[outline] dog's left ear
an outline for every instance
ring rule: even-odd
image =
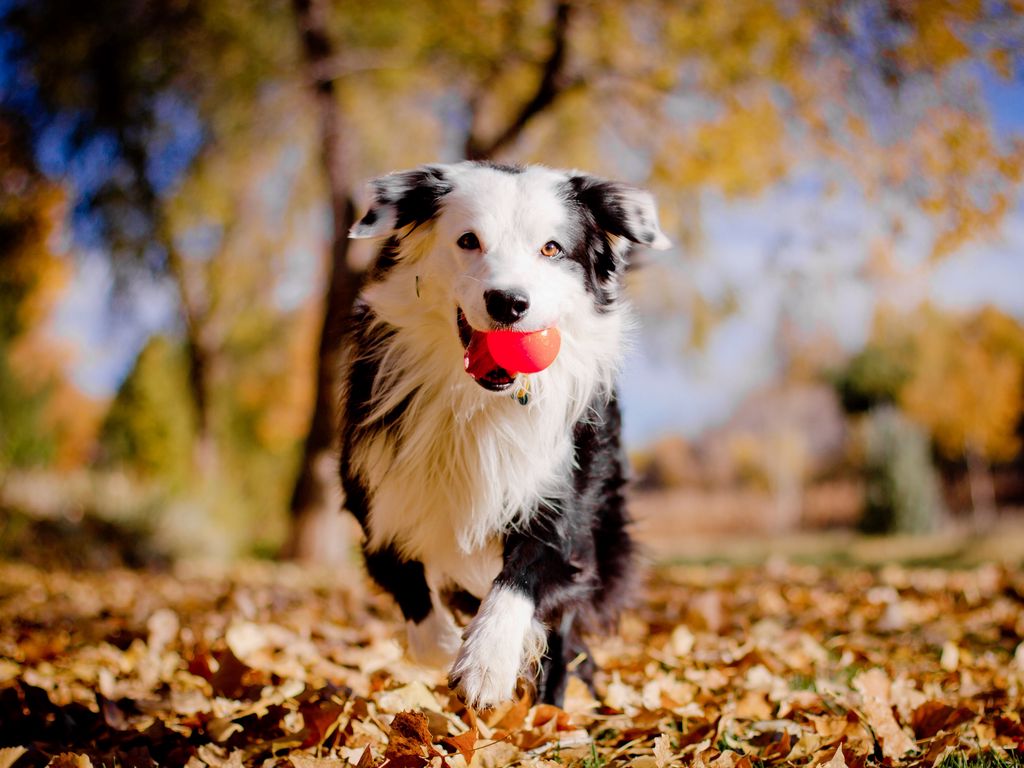
[[[414,228],[434,218],[440,209],[442,199],[453,187],[442,166],[429,165],[380,177],[370,182],[373,193],[373,203],[363,218],[352,227],[349,233],[350,238],[375,238],[389,236],[410,226]]]
[[[569,179],[578,201],[590,211],[599,227],[614,238],[620,238],[625,240],[617,250],[623,253],[629,250],[630,244],[643,245],[656,250],[666,250],[672,245],[660,228],[655,200],[649,192],[626,184],[585,175],[576,175]]]

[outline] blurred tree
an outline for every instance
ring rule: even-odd
[[[1008,460],[1019,454],[1020,440],[1016,430],[1024,414],[1024,329],[1017,320],[990,306],[970,315],[943,312],[927,304],[910,314],[884,309],[877,316],[871,343],[833,379],[849,413],[876,413],[881,406],[896,405],[912,420],[925,429],[940,453],[952,461],[963,461],[966,467],[975,521],[980,528],[990,525],[995,515],[995,499],[989,464]],[[885,425],[878,434],[905,434],[906,428],[894,426],[888,416]],[[916,438],[907,437],[907,449],[912,455]]]
[[[865,443],[865,509],[860,522],[861,529],[868,533],[929,533],[937,528],[944,514],[944,509],[938,477],[931,458],[928,435],[920,426],[912,422],[893,405],[882,405],[869,410],[863,424]]]
[[[277,38],[281,3],[265,2],[258,7],[232,2],[152,2],[148,0],[112,0],[87,6],[65,0],[9,3],[3,20],[12,44],[13,88],[4,99],[26,116],[35,134],[48,143],[40,149],[74,171],[77,214],[86,225],[78,229],[109,251],[125,285],[131,286],[133,269],[170,276],[176,285],[188,352],[189,387],[198,419],[198,457],[202,466],[213,456],[209,370],[217,353],[215,333],[209,328],[207,286],[183,252],[164,203],[201,149],[231,142],[252,117],[257,95],[288,57],[289,48]]]
[[[882,346],[876,343],[871,343],[845,363],[842,370],[831,376],[845,411],[850,414],[861,414],[879,406],[896,403],[903,387],[910,375],[908,353],[906,348],[898,350],[890,346]]]
[[[224,152],[237,158],[205,181],[209,191],[245,185],[245,162],[265,156],[264,146],[251,143],[254,126],[276,114],[283,120],[314,116],[332,226],[316,340],[312,411],[291,505],[296,527],[293,550],[318,537],[298,532],[329,503],[333,379],[340,329],[358,287],[360,267],[345,241],[357,180],[412,163],[465,156],[536,160],[649,182],[659,189],[669,228],[693,239],[699,231],[699,189],[712,186],[729,194],[751,194],[780,179],[811,155],[824,160],[840,183],[856,183],[885,203],[896,193],[933,217],[943,230],[934,250],[940,256],[961,241],[991,231],[1008,207],[1021,176],[1024,146],[994,136],[980,99],[977,61],[990,61],[1000,73],[1014,72],[1020,62],[1022,26],[1015,4],[866,0],[811,5],[742,0],[727,5],[650,0],[577,2],[561,0],[379,2],[359,9],[339,1],[111,0],[86,6],[63,0],[12,0],[3,23],[15,34],[18,82],[12,100],[49,144],[47,154],[68,158],[77,170],[79,207],[119,264],[132,264],[172,278],[178,290],[200,446],[212,442],[217,382],[230,376],[220,362],[232,333],[221,285],[224,229],[239,198],[199,225],[168,203],[183,200],[184,181]],[[194,236],[213,232],[215,248],[194,248]],[[894,229],[903,207],[893,206]]]
[[[180,488],[189,478],[196,423],[194,404],[188,395],[186,358],[182,350],[165,336],[155,336],[149,340],[139,355],[133,370],[122,384],[106,416],[100,435],[103,462],[112,466],[130,466],[148,479],[158,478],[173,488]]]
[[[61,241],[66,196],[62,188],[42,175],[37,167],[30,142],[28,127],[17,114],[0,110],[0,476],[7,468],[54,464],[62,468],[80,461],[88,451],[99,419],[100,406],[82,394],[68,378],[68,350],[55,340],[49,328],[50,315],[69,278],[70,266]]]
[[[944,315],[927,306],[917,319],[914,338],[916,347],[911,376],[901,393],[900,403],[911,417],[928,429],[941,452],[953,460],[962,457],[966,464],[976,525],[980,527],[990,526],[996,514],[994,490],[989,466],[992,462],[1010,460],[1021,448],[1015,429],[1024,412],[1024,331],[1015,320],[991,307],[968,318]]]
[[[0,474],[8,467],[38,463],[52,458],[54,448],[52,437],[41,427],[47,392],[46,381],[32,386],[12,367],[11,350],[42,320],[56,286],[61,284],[65,275],[62,263],[52,250],[54,233],[59,226],[64,198],[59,188],[41,177],[36,167],[24,124],[14,115],[0,112]]]
[[[31,124],[52,171],[70,170],[69,181],[75,185],[79,237],[109,253],[121,287],[131,291],[144,273],[168,280],[177,292],[186,354],[147,348],[120,393],[104,436],[109,460],[181,488],[177,440],[192,437],[190,466],[206,480],[228,486],[232,493],[206,494],[221,515],[229,495],[249,511],[248,526],[260,536],[280,528],[283,489],[294,469],[293,447],[305,427],[293,417],[307,408],[309,324],[280,292],[285,262],[308,226],[317,185],[311,184],[304,96],[294,82],[290,9],[286,2],[151,2],[147,0],[112,0],[90,9],[56,0],[39,3],[10,3],[4,21],[13,44],[14,86],[3,97]],[[172,388],[155,384],[160,369],[184,387],[189,403],[180,402]],[[151,455],[160,434],[173,439],[162,456]],[[166,422],[167,414],[188,419],[175,430]]]

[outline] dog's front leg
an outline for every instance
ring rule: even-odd
[[[449,611],[438,603],[437,596],[428,584],[423,564],[417,560],[407,559],[392,545],[374,548],[364,543],[364,558],[369,575],[395,598],[406,621],[409,656],[416,662],[428,666],[443,667],[451,662],[460,645],[460,633]]]
[[[514,698],[518,676],[539,664],[545,652],[546,632],[543,620],[550,614],[553,600],[560,604],[578,589],[579,569],[570,564],[568,554],[559,547],[565,540],[556,537],[552,540],[536,539],[529,530],[510,534],[506,542],[503,567],[481,605],[479,612],[467,627],[462,645],[449,675],[449,685],[470,707],[486,708]]]

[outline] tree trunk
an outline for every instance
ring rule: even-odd
[[[159,213],[158,235],[167,254],[168,271],[177,285],[186,335],[186,351],[188,367],[188,382],[196,419],[196,436],[192,459],[195,468],[201,477],[208,478],[216,471],[218,463],[218,452],[213,431],[210,396],[212,389],[212,374],[216,356],[216,346],[209,340],[208,313],[203,310],[190,282],[186,266],[162,213]]]
[[[981,453],[972,446],[968,445],[964,452],[967,467],[968,483],[971,497],[973,525],[977,533],[983,533],[992,529],[997,517],[994,485],[990,468]]]
[[[135,176],[139,181],[139,192],[144,207],[152,218],[156,242],[165,250],[168,272],[177,287],[183,321],[185,326],[189,392],[195,412],[196,439],[193,447],[192,464],[201,477],[209,478],[217,469],[218,455],[213,430],[211,410],[212,372],[217,358],[218,345],[211,337],[209,305],[201,298],[201,292],[189,273],[185,260],[176,243],[168,213],[148,176],[148,156],[145,148],[122,131],[119,137]]]
[[[330,562],[346,556],[350,546],[345,523],[340,518],[340,497],[336,472],[336,400],[340,347],[343,330],[359,290],[362,275],[353,269],[348,260],[348,231],[354,222],[355,210],[349,191],[351,183],[343,115],[338,105],[334,80],[328,75],[329,63],[337,54],[330,38],[328,8],[324,0],[293,0],[297,29],[300,36],[307,78],[313,91],[320,128],[321,154],[328,184],[333,230],[326,272],[327,284],[317,356],[317,370],[314,408],[290,505],[291,523],[290,538],[283,552],[285,556],[308,561]]]
[[[186,351],[188,358],[188,370],[190,387],[196,411],[196,439],[193,454],[193,463],[201,477],[210,477],[216,473],[219,461],[216,441],[213,430],[210,399],[212,372],[215,354],[210,346],[204,343],[201,328],[192,317],[186,315]]]

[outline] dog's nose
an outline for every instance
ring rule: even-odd
[[[484,292],[484,299],[487,310],[493,319],[502,324],[511,325],[524,316],[530,306],[528,297],[524,292],[515,289],[507,290],[500,290],[492,289]]]

